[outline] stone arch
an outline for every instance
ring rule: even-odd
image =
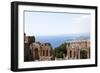
[[[87,59],[89,57],[87,56],[88,54],[87,50],[81,50],[80,53],[80,59]]]
[[[72,50],[70,50],[70,58],[72,58]]]
[[[39,60],[40,56],[40,50],[41,52],[40,47],[41,46],[37,43],[33,43],[32,45],[33,57],[34,60]]]
[[[34,54],[35,60],[39,60],[39,52],[38,48],[35,48],[34,50]]]

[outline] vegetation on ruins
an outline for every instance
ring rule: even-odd
[[[67,54],[66,43],[64,43],[62,44],[58,47],[54,49],[54,56],[57,58],[62,58],[63,59],[66,55]]]

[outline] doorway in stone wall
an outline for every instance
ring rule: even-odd
[[[35,54],[35,60],[39,60],[39,53],[38,48],[35,48],[34,52]]]
[[[81,50],[80,53],[80,59],[87,59],[87,51],[85,50]]]

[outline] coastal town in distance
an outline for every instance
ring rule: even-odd
[[[62,43],[58,46],[54,48],[53,47],[51,43],[49,42],[41,43],[41,41],[36,41],[36,40],[35,36],[26,36],[25,32],[24,35],[24,60],[25,62],[34,61],[44,61],[59,60],[67,60],[82,59],[89,59],[90,57],[90,42],[89,37],[85,37],[84,38],[82,37],[83,38],[76,37],[79,39],[73,39],[67,40]]]

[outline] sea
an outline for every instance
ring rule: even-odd
[[[66,42],[67,41],[78,40],[82,40],[80,39],[85,40],[89,40],[90,39],[90,35],[88,34],[77,34],[73,35],[64,35],[50,36],[37,36],[35,37],[36,41],[36,42],[45,43],[50,43],[53,48],[59,47],[61,44]]]

